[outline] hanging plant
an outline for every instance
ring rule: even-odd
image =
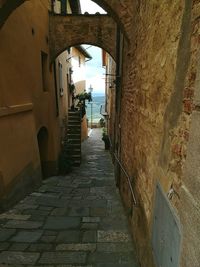
[[[82,103],[86,100],[88,100],[88,102],[91,102],[92,100],[92,96],[91,92],[88,92],[84,91],[83,93],[79,94],[78,93],[75,97],[75,99],[80,100],[78,101]]]
[[[87,101],[90,102],[92,101],[92,96],[91,92],[88,92],[88,94],[85,90],[83,93],[79,94],[76,95],[75,98],[76,99],[78,100],[78,104],[77,105],[79,108],[81,112],[81,117],[83,118],[86,113],[86,107],[85,100],[89,100]]]
[[[72,84],[68,84],[69,89],[70,93],[73,93],[75,90],[75,86],[72,82]]]

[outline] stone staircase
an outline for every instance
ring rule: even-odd
[[[68,113],[68,120],[67,139],[67,152],[72,162],[72,165],[75,166],[80,166],[81,162],[81,121],[80,112],[78,111],[73,111],[69,110]]]

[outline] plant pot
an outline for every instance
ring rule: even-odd
[[[109,150],[110,148],[110,142],[108,137],[105,137],[101,139],[104,141],[105,146],[105,150]]]

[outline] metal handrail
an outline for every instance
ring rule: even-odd
[[[105,109],[105,105],[101,105],[100,108],[100,114],[105,117],[106,116],[108,116],[108,113]],[[103,111],[102,112],[102,110],[103,110]]]
[[[115,153],[113,151],[112,153],[117,161],[121,169],[124,173],[127,179],[127,181],[129,186],[130,192],[131,190],[131,194],[133,201],[135,207],[137,204],[136,198],[135,196],[131,182],[131,178],[125,169]],[[110,139],[110,136],[109,138],[111,146],[112,148],[112,143]]]

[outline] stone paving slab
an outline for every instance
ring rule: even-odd
[[[99,231],[97,232],[98,236],[98,242],[105,242],[103,243],[108,242],[108,243],[115,242],[130,242],[131,240],[129,234],[123,232],[117,231]]]
[[[138,267],[136,255],[129,230],[127,221],[119,195],[116,189],[112,163],[109,152],[104,150],[104,145],[101,139],[101,131],[98,129],[94,129],[90,138],[82,144],[82,165],[78,168],[74,168],[73,172],[65,176],[55,176],[45,180],[40,188],[25,198],[7,212],[0,215],[0,267],[40,267],[116,267]]]
[[[130,242],[122,243],[124,242],[120,242],[118,243],[109,243],[109,245],[108,247],[108,243],[97,243],[97,251],[106,252],[127,252],[131,251],[134,252],[133,244]]]
[[[9,248],[10,251],[24,251],[29,247],[30,243],[13,243]]]
[[[8,239],[16,233],[16,230],[14,229],[0,229],[0,242],[8,240]]]
[[[86,243],[84,244],[80,243],[78,244],[59,244],[56,248],[56,250],[61,251],[87,251],[94,252],[96,249],[96,244]]]
[[[15,236],[10,239],[11,242],[22,242],[33,243],[39,240],[42,235],[43,231],[39,230],[35,231],[19,231]]]
[[[44,229],[51,229],[60,230],[70,228],[75,228],[79,227],[80,223],[80,218],[76,217],[58,216],[49,216],[46,221],[45,226],[44,224]]]
[[[18,229],[16,228],[25,229],[37,229],[41,227],[42,226],[42,222],[32,221],[24,221],[14,220],[10,220],[12,221],[8,221],[5,225],[5,228],[9,228]]]
[[[75,243],[79,243],[81,238],[81,231],[77,230],[71,230],[67,231],[61,231],[58,235],[56,241],[58,243],[63,243],[61,242],[69,243],[73,242]]]
[[[30,215],[13,214],[5,213],[0,215],[0,219],[4,219],[19,220],[28,220],[30,217]]]
[[[0,263],[9,264],[35,264],[40,255],[39,253],[20,252],[5,251],[3,251],[0,255]]]
[[[100,263],[109,264],[107,263],[118,264],[130,264],[133,262],[134,258],[133,254],[130,252],[121,252],[123,253],[115,252],[94,252],[89,255],[88,262],[92,264]]]
[[[40,264],[67,264],[71,263],[75,264],[78,263],[78,264],[82,263],[86,263],[86,258],[87,254],[84,252],[48,252],[44,252],[46,253],[42,253],[42,255],[39,261]]]

